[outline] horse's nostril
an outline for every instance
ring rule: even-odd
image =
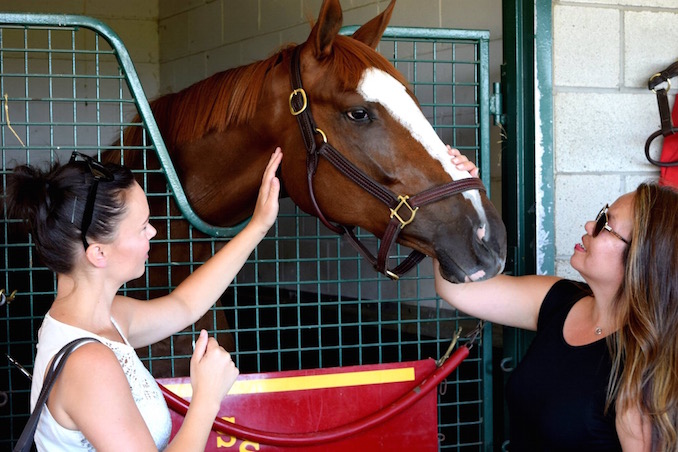
[[[465,278],[465,282],[472,282],[477,281],[483,279],[486,275],[486,271],[481,269],[477,271],[471,275],[466,275]]]
[[[477,229],[476,233],[477,239],[478,237],[479,242],[483,243],[486,233],[486,227],[487,226],[483,225]]]

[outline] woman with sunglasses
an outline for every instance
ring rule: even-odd
[[[587,222],[581,243],[575,245],[570,262],[586,283],[582,283],[551,276],[499,276],[483,281],[453,284],[441,277],[439,264],[434,261],[436,290],[445,301],[466,314],[503,325],[537,331],[528,352],[509,377],[506,390],[510,421],[510,451],[537,451],[678,450],[678,214],[678,192],[671,188],[654,184],[641,184],[635,191],[624,195],[601,210],[595,220]],[[455,150],[449,150],[453,161],[462,169],[476,171],[475,166]]]
[[[32,408],[42,387],[44,375],[54,354],[65,344],[78,337],[93,337],[101,341],[85,343],[73,352],[54,386],[41,416],[35,438],[39,450],[88,450],[109,451],[175,450],[180,451],[203,450],[222,399],[239,374],[228,353],[202,330],[196,343],[190,366],[193,393],[190,408],[179,431],[170,444],[171,423],[168,409],[156,383],[133,350],[155,343],[195,323],[217,300],[275,221],[278,211],[279,182],[275,175],[283,155],[278,147],[272,155],[265,170],[254,213],[248,225],[209,260],[166,296],[148,301],[142,301],[118,295],[119,287],[144,273],[150,239],[157,233],[149,221],[149,207],[145,194],[128,168],[112,164],[104,165],[88,156],[75,152],[67,165],[56,164],[47,171],[24,165],[16,168],[8,177],[6,200],[10,217],[24,219],[28,224],[43,263],[57,274],[57,292],[56,297],[40,328],[32,382],[31,403]]]

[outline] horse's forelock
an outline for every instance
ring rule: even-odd
[[[266,75],[274,66],[285,60],[294,47],[290,46],[283,49],[264,60],[217,73],[178,92],[163,96],[150,103],[161,132],[169,148],[200,138],[212,132],[223,132],[229,127],[235,126],[248,122],[254,116],[261,94]],[[408,86],[407,81],[383,56],[364,44],[352,38],[340,35],[335,38],[331,55],[326,63],[328,72],[338,78],[340,90],[355,90],[365,69],[375,67],[384,71],[391,75],[403,85]]]
[[[332,54],[327,63],[328,69],[328,73],[336,76],[339,80],[339,85],[342,90],[351,91],[356,89],[365,70],[372,67],[379,69],[389,74],[405,86],[409,86],[407,81],[401,73],[383,56],[368,46],[359,41],[349,37],[340,35],[336,37],[333,45]]]

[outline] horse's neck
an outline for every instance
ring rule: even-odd
[[[249,123],[257,112],[262,92],[272,80],[271,69],[282,61],[283,51],[267,59],[224,71],[196,83],[179,92],[161,97],[151,104],[154,115],[168,147],[172,148],[201,138],[211,133],[223,131]]]

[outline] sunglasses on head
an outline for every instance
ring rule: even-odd
[[[90,246],[85,238],[92,221],[94,206],[99,181],[104,181],[109,182],[114,180],[114,176],[109,170],[104,167],[102,163],[87,155],[74,151],[71,156],[69,163],[73,163],[79,161],[85,162],[93,178],[92,184],[89,190],[86,202],[81,225],[81,238],[85,251]]]
[[[625,243],[630,245],[630,242],[624,238],[610,227],[608,223],[608,213],[609,206],[606,204],[601,210],[597,216],[595,222],[595,226],[592,235],[595,239],[604,228],[606,230]]]

